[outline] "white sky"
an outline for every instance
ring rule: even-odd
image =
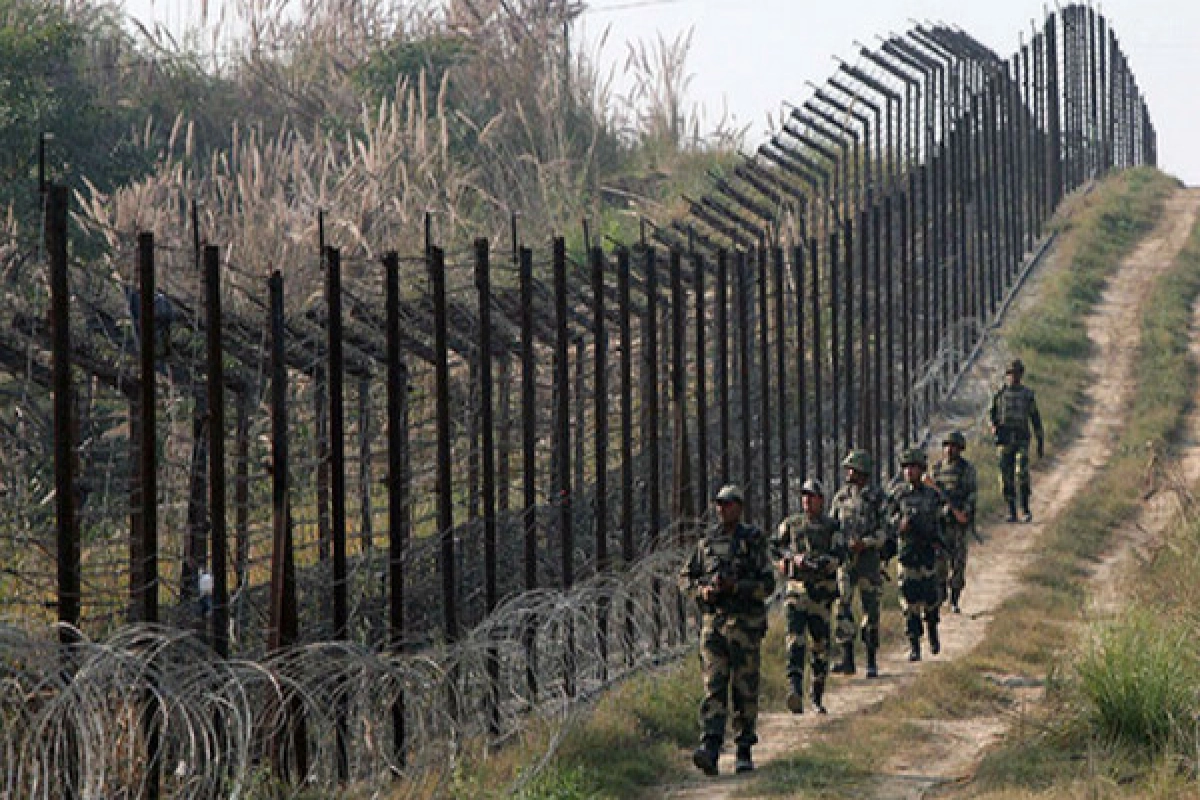
[[[1019,47],[1022,32],[1029,41],[1034,20],[1044,21],[1043,0],[728,0],[594,0],[585,19],[585,36],[594,40],[607,27],[608,37],[604,52],[619,68],[627,40],[650,40],[660,32],[668,42],[691,28],[693,32],[689,63],[691,101],[702,105],[707,119],[717,119],[724,108],[739,125],[751,125],[751,147],[761,142],[768,114],[777,116],[783,101],[799,105],[814,91],[805,81],[821,84],[837,69],[834,55],[853,63],[858,49],[855,40],[875,50],[881,36],[904,33],[915,21],[943,23],[961,28],[1006,59]],[[1147,101],[1159,138],[1159,167],[1193,185],[1200,185],[1200,104],[1190,92],[1200,86],[1200,3],[1195,0],[1110,0],[1096,5],[1115,32]]]
[[[1029,39],[1034,19],[1040,24],[1046,11],[1043,0],[727,0],[590,0],[578,38],[590,51],[605,29],[609,33],[600,60],[615,67],[618,83],[628,41],[653,40],[660,34],[669,42],[690,28],[693,32],[687,72],[691,75],[688,100],[701,108],[710,126],[726,111],[735,124],[750,126],[750,149],[762,141],[769,113],[777,116],[783,102],[800,105],[813,91],[806,81],[821,84],[836,70],[835,56],[854,62],[858,41],[874,50],[879,36],[906,31],[914,20],[958,26],[1006,58],[1016,51],[1022,32]],[[1200,86],[1200,3],[1195,0],[1109,0],[1096,5],[1115,31],[1148,102],[1159,137],[1160,167],[1191,185],[1200,185],[1200,148],[1192,139],[1200,130],[1200,107],[1190,90]],[[164,20],[174,28],[199,9],[200,2],[185,0],[126,0],[125,5],[131,15]],[[210,6],[220,7],[220,0],[211,0]]]

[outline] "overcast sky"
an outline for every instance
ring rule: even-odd
[[[689,101],[702,108],[710,125],[726,113],[737,125],[751,128],[750,149],[762,142],[769,114],[777,116],[783,102],[800,105],[813,91],[806,81],[821,84],[836,70],[835,56],[854,62],[859,42],[874,49],[880,36],[904,32],[914,20],[944,23],[962,28],[1005,58],[1018,48],[1021,34],[1030,37],[1034,20],[1041,24],[1047,5],[1041,0],[591,0],[576,40],[594,54],[602,32],[608,35],[599,57],[620,72],[629,41],[651,41],[660,34],[668,41],[691,29]],[[1191,185],[1200,185],[1200,105],[1194,93],[1200,86],[1200,0],[1110,0],[1096,5],[1114,28],[1147,100],[1159,137],[1160,167]],[[125,0],[131,15],[164,18],[174,27],[201,6],[199,0]]]

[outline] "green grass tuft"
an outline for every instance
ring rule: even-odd
[[[1086,651],[1076,666],[1079,696],[1083,713],[1098,737],[1113,740],[1127,747],[1161,751],[1171,746],[1192,750],[1196,723],[1197,698],[1200,694],[1200,674],[1190,632],[1170,623],[1156,613],[1144,608],[1130,610]]]

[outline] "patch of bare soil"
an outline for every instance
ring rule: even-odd
[[[942,652],[936,659],[961,658],[982,640],[989,620],[1002,603],[1019,589],[1019,576],[1029,563],[1044,528],[1108,460],[1128,411],[1141,311],[1156,280],[1163,274],[1185,242],[1200,208],[1200,191],[1182,189],[1167,201],[1161,222],[1121,266],[1089,320],[1088,333],[1094,344],[1087,412],[1079,437],[1064,451],[1035,466],[1032,524],[1011,524],[979,520],[985,543],[972,545],[962,615],[944,614],[941,628]],[[984,750],[1007,730],[1011,717],[925,722],[935,735],[907,748],[884,765],[871,795],[880,798],[921,798],[936,788],[968,778]],[[926,662],[908,663],[905,648],[880,653],[880,679],[833,678],[826,698],[829,717],[772,712],[761,713],[755,759],[760,767],[805,746],[831,719],[861,712],[905,689]],[[1180,502],[1172,488],[1192,485],[1200,476],[1200,412],[1190,415],[1187,440],[1179,442],[1177,467],[1158,463],[1149,455],[1147,506],[1136,522],[1117,534],[1111,555],[1098,566],[1093,582],[1098,588],[1097,614],[1115,606],[1119,586],[1112,577],[1122,573],[1124,564],[1161,534]],[[969,429],[979,420],[997,384],[1006,355],[993,345],[985,348],[960,386],[954,407],[966,415],[952,424]],[[749,780],[731,774],[732,757],[722,758],[722,776],[668,788],[666,797],[694,799],[746,796]],[[1030,276],[1016,307],[1030,302],[1044,276],[1064,266],[1052,252]],[[1037,687],[1014,687],[1020,695],[1036,695]],[[994,457],[986,451],[966,454],[979,460]],[[784,658],[782,653],[764,652],[764,658]]]

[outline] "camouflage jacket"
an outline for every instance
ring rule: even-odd
[[[783,560],[787,562],[784,575],[789,595],[807,594],[813,601],[827,603],[838,597],[837,568],[846,559],[848,551],[837,521],[823,513],[814,518],[801,513],[790,516],[781,523],[772,542],[772,554],[775,561]],[[802,556],[803,567],[798,567],[795,562],[795,556]]]
[[[874,578],[880,574],[883,559],[882,552],[889,536],[884,510],[886,498],[880,489],[870,485],[862,487],[847,483],[838,490],[830,505],[830,516],[837,521],[849,552],[847,567],[860,577]]]
[[[898,559],[901,565],[909,568],[934,566],[939,554],[945,547],[945,540],[943,535],[941,511],[942,501],[936,489],[922,483],[914,485],[902,479],[895,485],[888,499],[888,510],[889,520],[898,537]]]
[[[697,601],[705,612],[724,612],[738,614],[765,614],[765,602],[775,589],[774,569],[770,561],[769,545],[766,537],[759,528],[740,522],[732,532],[717,522],[701,538],[680,572],[680,588]],[[700,596],[700,590],[705,586],[717,584],[718,579],[728,587],[715,602],[705,603]]]
[[[945,504],[949,506],[942,509],[943,520],[949,524],[958,524],[951,512],[951,508],[965,512],[969,518],[967,525],[971,524],[974,520],[978,489],[976,469],[968,460],[960,457],[953,462],[943,459],[935,463],[930,473],[935,485],[943,492]]]
[[[1023,385],[1004,385],[994,395],[989,411],[990,421],[996,432],[997,444],[1028,444],[1031,438],[1030,429],[1040,442],[1043,437],[1043,427],[1033,390]]]

